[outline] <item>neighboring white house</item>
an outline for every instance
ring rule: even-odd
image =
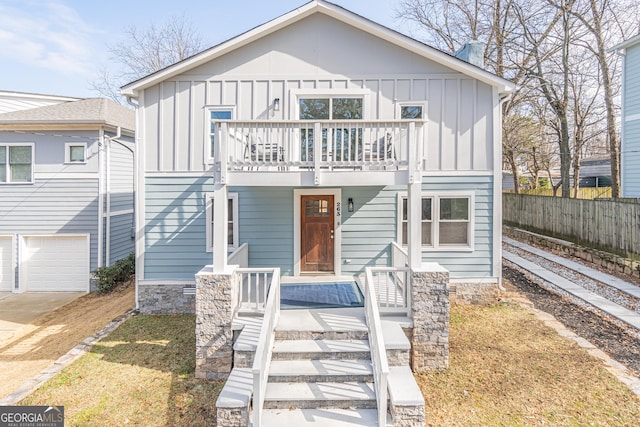
[[[0,91],[0,114],[45,106],[58,104],[63,102],[76,101],[80,100],[82,98],[78,98],[41,94],[7,91]]]
[[[134,208],[133,198],[134,138],[135,119],[134,112],[107,99],[80,99],[48,96],[50,105],[12,111],[0,115],[0,291],[89,291],[91,271],[98,267],[110,264],[134,251],[133,230]]]
[[[280,293],[299,285],[301,294],[309,291],[308,281],[316,282],[314,298],[342,294],[335,286],[346,280],[349,291],[363,290],[371,359],[359,361],[375,370],[376,421],[359,425],[386,425],[387,414],[386,359],[378,311],[407,317],[405,326],[412,328],[412,369],[444,369],[448,364],[449,296],[465,302],[490,302],[496,298],[501,278],[501,106],[515,88],[511,82],[323,0],[314,0],[280,17],[171,66],[124,86],[120,92],[138,104],[137,113],[136,301],[141,312],[196,312],[196,377],[214,379],[232,375],[217,404],[220,425],[247,425],[250,408],[256,426],[262,423],[265,384],[269,382],[271,350],[279,313]],[[265,311],[259,330],[243,329],[255,343],[251,357],[234,346],[232,327],[244,310]],[[416,392],[414,421],[407,423],[391,398],[391,414],[400,425],[423,425],[423,400],[410,372],[407,357],[402,361],[408,374],[395,384]],[[341,384],[332,382],[330,396],[342,393]],[[338,314],[323,326],[342,323]],[[310,424],[316,415],[301,415]],[[370,386],[358,383],[355,388],[371,390]],[[405,337],[398,324],[396,338]],[[354,412],[342,418],[361,416]]]
[[[622,99],[621,124],[622,128],[621,139],[621,177],[622,197],[631,198],[640,198],[640,35],[637,35],[612,48],[623,55],[622,78]]]

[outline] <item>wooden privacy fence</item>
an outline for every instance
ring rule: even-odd
[[[569,240],[582,245],[616,253],[625,256],[632,254],[636,256],[640,255],[640,204],[619,202],[604,200],[590,200],[503,193],[503,220],[505,224],[514,226]]]

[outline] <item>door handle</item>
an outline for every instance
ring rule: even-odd
[[[330,238],[333,239],[334,239],[334,230],[331,230],[330,234]]]

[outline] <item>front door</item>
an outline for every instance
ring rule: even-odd
[[[301,272],[334,272],[334,195],[303,195],[301,198],[301,234],[300,238],[301,258]]]

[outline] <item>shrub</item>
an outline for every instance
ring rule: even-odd
[[[93,273],[97,281],[97,288],[99,293],[108,293],[114,290],[119,285],[130,279],[135,272],[135,254],[131,253],[128,257],[118,260],[112,265],[98,268]]]

